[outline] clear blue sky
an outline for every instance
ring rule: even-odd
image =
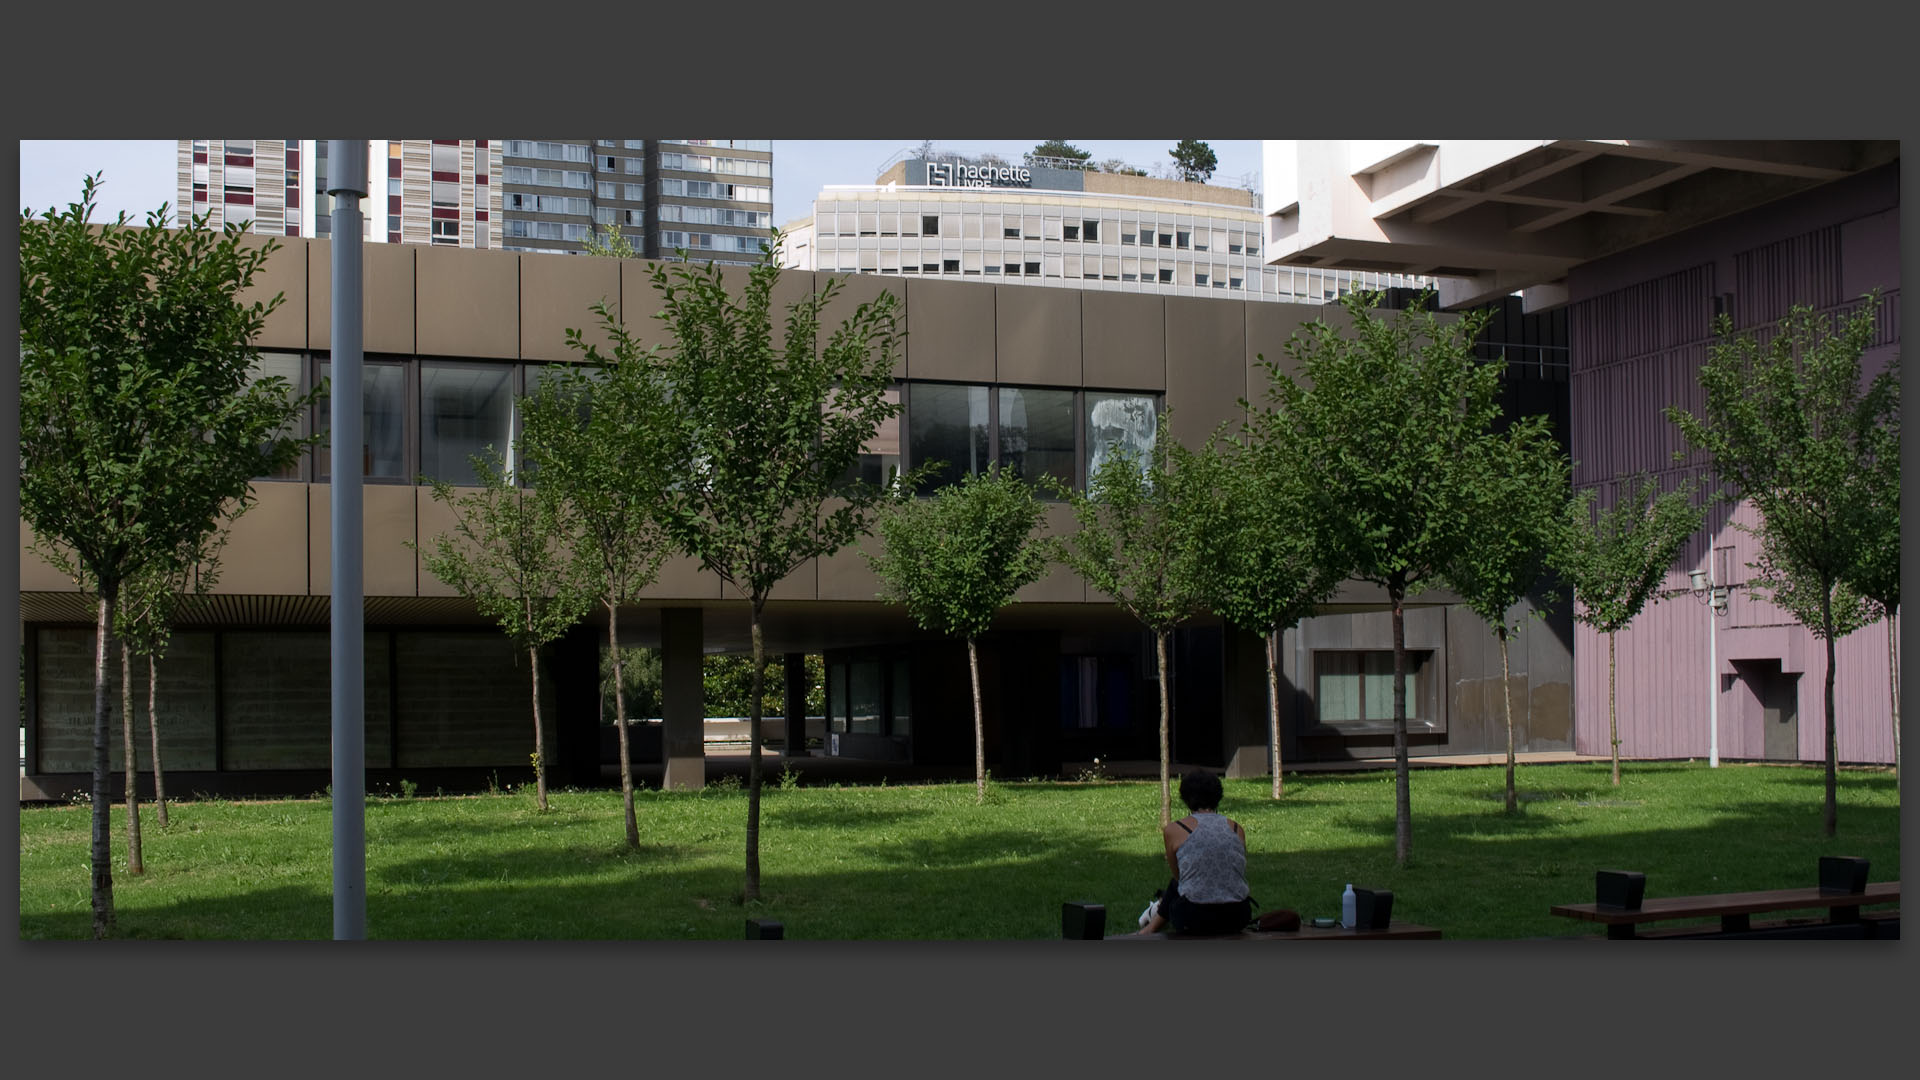
[[[20,190],[22,204],[37,216],[51,206],[63,207],[78,197],[82,174],[105,172],[95,220],[111,220],[123,209],[131,219],[143,221],[147,212],[176,199],[174,141],[21,141]],[[880,164],[900,149],[917,146],[923,139],[894,140],[774,141],[773,219],[777,225],[810,212],[811,201],[828,184],[869,184],[876,178]],[[1095,161],[1113,157],[1145,169],[1170,161],[1167,152],[1178,140],[1069,140],[1072,144],[1093,153]],[[1261,143],[1257,140],[1207,140],[1220,161],[1213,182],[1232,183],[1248,172],[1259,187]],[[1014,162],[1041,140],[935,140],[936,147],[968,154],[990,152]]]

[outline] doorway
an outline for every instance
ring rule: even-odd
[[[1738,661],[1735,666],[1759,706],[1761,727],[1761,755],[1764,760],[1796,761],[1800,758],[1798,736],[1798,708],[1799,673],[1783,673],[1779,659]]]

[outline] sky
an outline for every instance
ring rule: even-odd
[[[170,140],[126,141],[23,141],[20,145],[20,199],[36,217],[50,207],[64,208],[78,197],[82,175],[104,172],[94,219],[110,221],[123,209],[132,220],[144,221],[148,212],[176,200],[175,142]],[[880,172],[879,166],[898,151],[919,145],[924,139],[893,140],[774,141],[773,221],[779,225],[811,212],[811,203],[822,187],[832,184],[871,184]],[[1094,161],[1118,158],[1144,170],[1171,161],[1167,151],[1179,140],[1069,140],[1072,144],[1092,153]],[[1257,140],[1205,140],[1220,159],[1213,182],[1236,185],[1241,175],[1250,174],[1256,187],[1260,185],[1261,143]],[[1019,140],[932,140],[939,149],[972,155],[990,151],[1014,163],[1042,139]]]

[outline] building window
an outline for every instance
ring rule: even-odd
[[[460,222],[456,219],[432,219],[431,224],[431,243],[438,245],[449,246],[458,245],[460,238]]]
[[[460,147],[435,144],[431,150],[431,170],[436,173],[453,174],[457,176],[460,171]]]
[[[362,366],[362,427],[363,443],[361,450],[363,476],[368,479],[410,482],[412,477],[406,466],[406,364],[400,361],[386,362],[367,360]],[[324,439],[316,452],[316,480],[326,483],[331,477],[331,439]],[[315,430],[325,434],[330,432],[330,398],[322,394],[315,403]],[[323,380],[330,377],[330,360],[320,360],[318,375]]]
[[[1393,653],[1389,650],[1354,651],[1317,650],[1313,652],[1314,700],[1318,723],[1352,732],[1388,732],[1392,730],[1393,696]],[[1409,730],[1438,730],[1427,694],[1432,651],[1406,651],[1405,700]]]
[[[1041,272],[1041,264],[1036,261],[1025,262],[1025,276],[1039,276]]]
[[[997,452],[1001,466],[1035,487],[1042,476],[1048,476],[1067,486],[1075,483],[1076,450],[1074,392],[1070,390],[1050,390],[1001,387],[999,393]],[[1043,496],[1051,497],[1051,493],[1042,488]]]
[[[507,463],[512,461],[513,409],[512,365],[422,361],[420,371],[420,473],[430,479],[458,485],[476,485],[480,482],[469,458],[496,450]]]
[[[460,204],[461,186],[458,182],[434,181],[431,185],[431,205],[436,207],[451,208],[457,208]]]
[[[1174,269],[1169,267],[1161,267],[1158,272],[1160,282],[1170,284],[1173,282]]]
[[[956,273],[960,271],[960,261],[955,259],[943,260],[942,269],[944,273]]]
[[[261,351],[247,377],[250,385],[268,377],[277,377],[284,380],[292,397],[305,392],[305,359],[298,353]],[[277,472],[257,479],[286,480],[300,480],[304,478],[304,461],[298,456],[294,461]],[[297,416],[277,433],[276,439],[297,439],[304,436],[307,426],[305,416]]]
[[[1080,229],[1085,242],[1098,242],[1100,221],[1095,220],[1084,220]]]
[[[1079,226],[1074,224],[1067,224],[1063,226],[1063,239],[1067,241],[1077,241],[1080,239]]]
[[[846,665],[842,664],[829,665],[827,694],[830,725],[831,732],[844,733],[848,730],[848,709]]]
[[[1088,392],[1086,396],[1087,476],[1089,483],[1106,461],[1119,454],[1125,453],[1135,458],[1144,472],[1151,467],[1150,456],[1157,433],[1158,401],[1155,396]]]
[[[1158,233],[1158,247],[1167,248],[1172,246],[1173,236],[1168,233]]]
[[[937,461],[940,465],[919,490],[925,492],[958,482],[963,476],[984,471],[992,458],[989,436],[989,387],[983,386],[919,383],[911,385],[908,401],[908,453],[914,466]]]

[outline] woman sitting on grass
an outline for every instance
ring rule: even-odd
[[[1233,934],[1245,929],[1251,919],[1251,904],[1245,879],[1246,847],[1244,828],[1217,812],[1223,794],[1220,779],[1203,770],[1193,770],[1182,776],[1178,794],[1193,813],[1162,828],[1165,855],[1174,877],[1150,911],[1140,933],[1157,933],[1170,924],[1175,932],[1186,934]]]

